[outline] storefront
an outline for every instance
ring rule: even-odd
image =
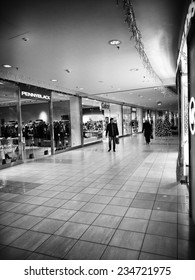
[[[194,222],[195,220],[195,171],[194,173],[195,167],[195,78],[194,80],[195,74],[195,15],[194,17],[195,11],[195,2],[193,2],[190,6],[188,16],[190,15],[191,19],[190,29],[188,35],[187,39],[188,55],[188,81],[189,89],[188,87],[189,93],[188,97],[189,105],[189,183],[190,203],[190,213],[192,216]]]
[[[114,120],[114,122],[116,122],[118,126],[119,134],[121,136],[123,135],[122,112],[122,106],[118,104],[116,104],[105,102],[90,99],[86,98],[82,98],[82,104],[83,126],[83,144],[95,143],[98,141],[102,141],[105,137],[107,124],[109,123],[111,116]]]
[[[9,82],[1,81],[0,84],[0,169],[5,167],[9,167],[22,162],[23,158],[23,150],[19,128],[20,110],[18,104],[18,87],[13,84]]]
[[[0,168],[8,167],[22,162],[41,158],[47,155],[55,154],[74,147],[78,147],[82,145],[81,138],[81,98],[75,96],[62,93],[54,92],[42,88],[30,86],[23,84],[16,84],[4,81],[1,81],[0,86],[0,164]]]
[[[125,106],[123,106],[123,133],[124,137],[126,135],[131,135],[132,133],[131,118],[131,107]]]

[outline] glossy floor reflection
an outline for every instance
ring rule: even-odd
[[[0,171],[0,259],[7,259],[107,259],[140,259],[144,260],[167,259],[195,259],[195,227],[188,214],[187,189],[185,185],[181,185],[176,183],[177,138],[153,140],[152,144],[146,146],[142,135],[138,135],[121,139],[116,151],[108,153],[106,142],[67,152]]]

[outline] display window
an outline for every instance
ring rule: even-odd
[[[61,93],[53,92],[52,91],[53,111],[53,123],[55,151],[65,150],[66,149],[71,147],[71,128],[70,107],[70,97],[67,95]]]
[[[102,104],[100,101],[92,100],[83,97],[82,101],[82,105],[83,125],[83,143],[86,144],[102,140],[103,138],[103,133],[105,129],[107,121],[107,118],[105,118],[104,113],[104,105],[102,109]]]
[[[138,133],[139,125],[139,123],[137,117],[137,108],[132,108],[131,124],[132,130],[132,134],[134,135]]]
[[[131,107],[125,106],[123,106],[123,135],[130,135],[132,133],[131,118]]]
[[[22,149],[21,142],[19,137],[18,124],[18,96],[17,92],[18,88],[13,84],[5,81],[1,81],[0,84],[0,169],[6,167],[22,162]]]
[[[22,85],[20,85],[21,110],[22,124],[22,131],[24,146],[24,160],[33,159],[37,159],[42,157],[45,155],[51,155],[51,144],[50,125],[49,106],[49,102],[51,102],[51,92],[44,89]]]

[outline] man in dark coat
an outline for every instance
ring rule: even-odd
[[[150,142],[150,140],[152,132],[152,126],[147,119],[144,124],[143,122],[143,126],[142,133],[144,132],[145,140],[146,140],[146,144],[149,144]]]
[[[109,138],[109,148],[108,152],[112,151],[111,150],[111,143],[113,140],[113,150],[115,153],[116,140],[116,136],[120,135],[119,134],[117,124],[113,122],[113,118],[110,118],[110,122],[107,126],[106,131],[106,138],[108,134]]]

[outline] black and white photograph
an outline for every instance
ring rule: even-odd
[[[2,2],[0,10],[0,261],[2,269],[1,279],[15,278],[22,280],[32,276],[36,279],[44,276],[48,279],[71,279],[84,278],[112,279],[150,276],[177,279],[183,272],[181,262],[193,267],[195,256],[195,0],[14,0]],[[8,269],[13,265],[16,270]]]

